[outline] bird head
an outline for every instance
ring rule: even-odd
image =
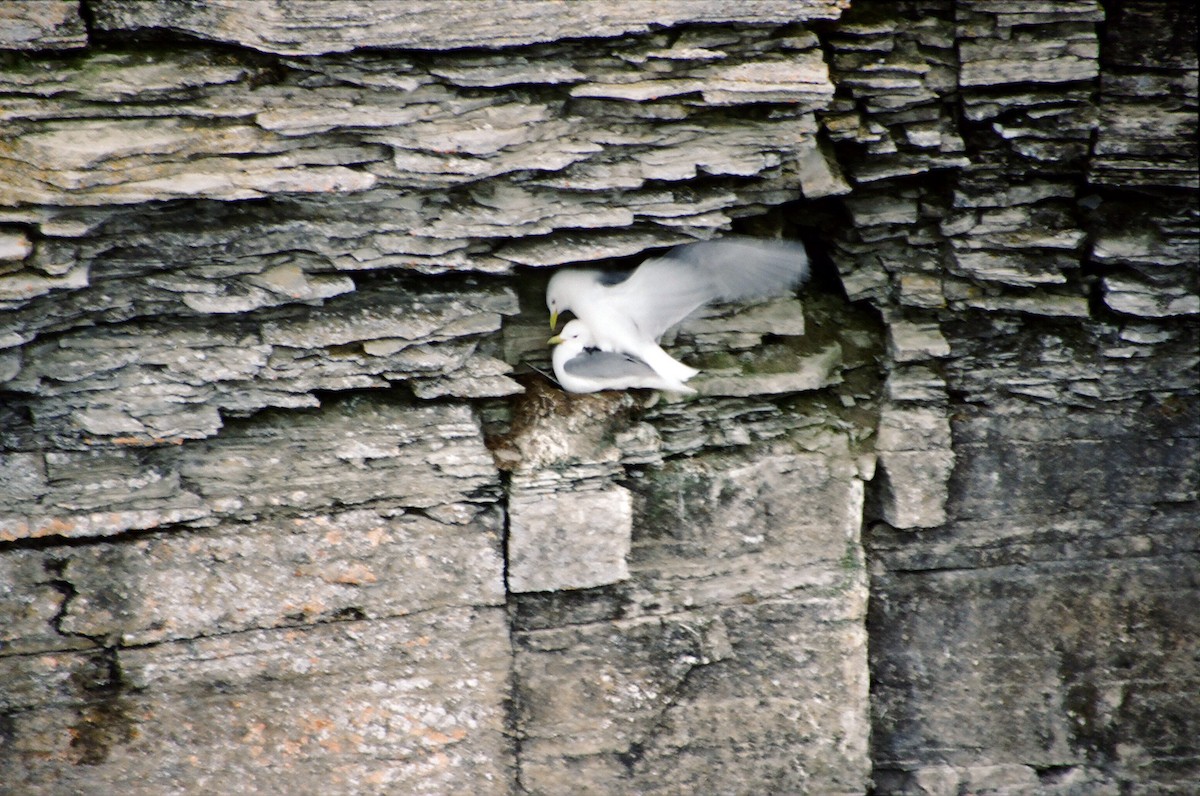
[[[592,272],[569,269],[561,269],[554,274],[548,283],[546,297],[547,308],[550,313],[550,323],[552,330],[556,328],[558,319],[562,313],[571,311],[581,290],[594,283],[595,278]]]
[[[569,344],[571,348],[581,350],[585,348],[593,340],[588,328],[582,321],[573,320],[568,322],[560,333],[553,336],[547,342],[552,345]]]

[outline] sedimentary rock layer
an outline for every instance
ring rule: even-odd
[[[1200,715],[1181,695],[1200,689],[1196,658],[1199,470],[1195,11],[1170,2],[924,0],[379,2],[11,0],[0,5],[0,678],[0,783],[22,794],[313,791],[336,793],[711,793],[1189,793],[1198,790]],[[663,342],[702,373],[689,400],[643,393],[568,396],[548,380],[544,286],[552,269],[586,263],[621,268],[666,246],[733,233],[804,239],[815,276],[799,295],[703,310]]]

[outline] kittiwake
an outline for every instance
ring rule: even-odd
[[[546,298],[553,330],[560,314],[569,311],[588,328],[593,345],[601,351],[628,354],[654,370],[661,378],[677,386],[700,372],[671,357],[658,345],[664,333],[698,308],[713,301],[740,301],[787,293],[798,285],[808,276],[808,258],[802,243],[734,237],[682,245],[670,250],[662,257],[649,259],[630,272],[612,272],[575,268],[559,270],[549,281]]]
[[[560,385],[569,392],[580,393],[637,388],[656,389],[680,393],[695,393],[693,389],[678,381],[662,377],[643,361],[628,354],[604,351],[595,348],[589,328],[581,320],[572,320],[565,325],[561,333],[551,338],[548,342],[556,345],[552,355],[553,370]]]

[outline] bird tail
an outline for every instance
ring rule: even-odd
[[[648,365],[665,380],[675,382],[684,382],[696,376],[700,371],[676,360],[658,345],[654,343],[649,343],[637,350],[636,355]]]

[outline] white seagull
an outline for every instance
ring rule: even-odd
[[[696,391],[679,381],[662,377],[643,361],[628,354],[603,351],[595,348],[589,328],[580,320],[572,320],[565,325],[561,333],[549,339],[548,343],[556,345],[552,355],[553,370],[560,385],[569,392],[580,393],[637,388],[655,389],[690,394]]]
[[[746,238],[727,238],[719,240],[691,243],[674,248],[662,257],[649,259],[630,272],[608,272],[591,269],[566,269],[556,272],[547,285],[547,305],[553,330],[561,313],[571,311],[590,333],[590,344],[603,351],[628,354],[645,364],[676,389],[699,372],[668,355],[658,343],[666,331],[698,308],[713,301],[739,301],[786,293],[800,284],[808,276],[808,256],[799,242],[771,241]]]

